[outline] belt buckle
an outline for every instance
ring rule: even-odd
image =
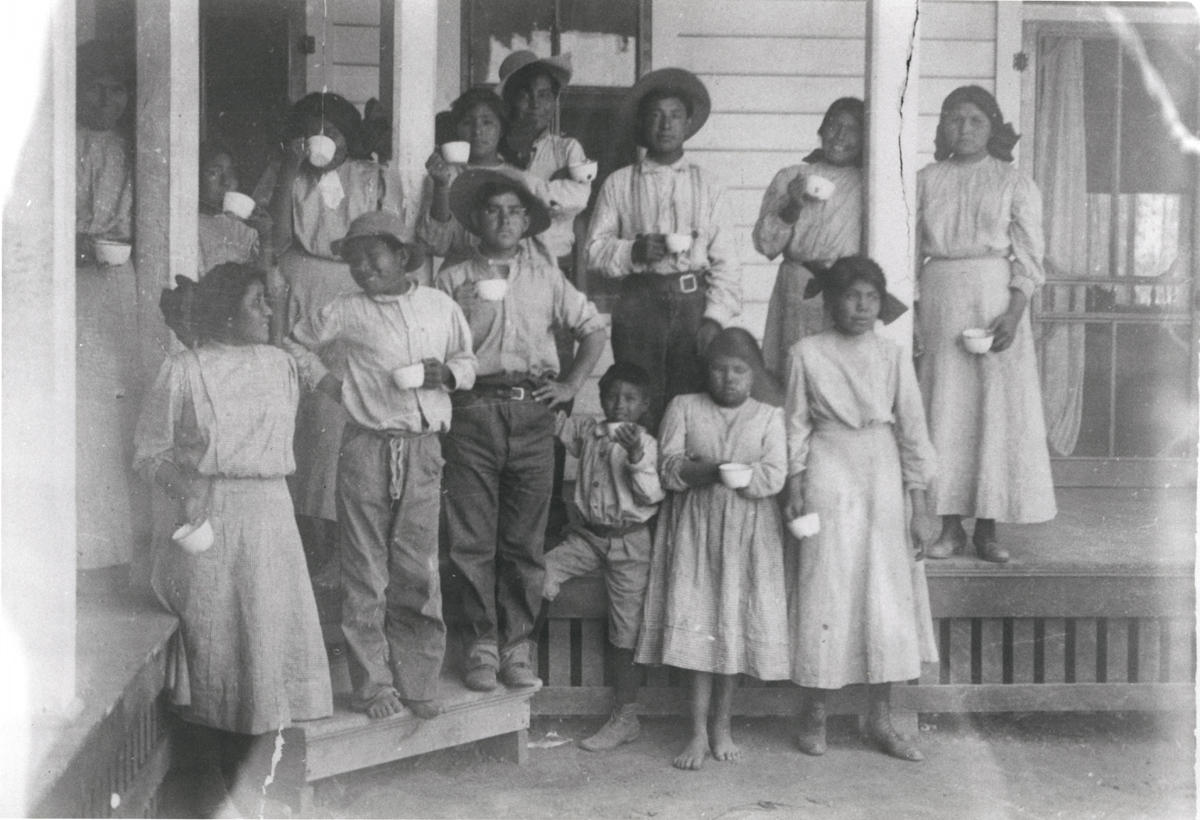
[[[679,280],[680,291],[685,294],[689,294],[698,291],[698,281],[696,276],[690,272],[681,276]]]
[[[527,395],[526,388],[518,386],[510,387],[510,393],[509,400],[519,402],[525,400]]]

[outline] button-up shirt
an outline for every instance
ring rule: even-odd
[[[537,238],[550,256],[557,258],[570,254],[574,246],[574,220],[577,214],[586,208],[591,192],[591,183],[574,181],[565,171],[570,165],[586,162],[587,158],[582,146],[573,138],[547,132],[537,138],[532,147],[532,156],[527,171],[527,180],[535,196],[549,204],[551,213],[551,226]]]
[[[402,295],[370,296],[362,292],[340,295],[318,312],[300,319],[283,345],[297,360],[303,382],[314,389],[328,371],[314,351],[336,341],[346,355],[346,376],[343,382],[342,401],[352,421],[371,430],[405,432],[448,431],[452,412],[448,391],[443,386],[436,389],[399,389],[392,378],[392,371],[433,357],[444,363],[453,375],[455,389],[468,390],[474,385],[476,362],[471,347],[471,333],[462,310],[442,292],[418,285]]]
[[[558,373],[558,355],[552,328],[568,328],[577,341],[608,326],[608,321],[584,295],[571,285],[552,262],[523,244],[512,259],[492,262],[477,253],[466,261],[442,269],[437,278],[437,287],[454,298],[462,308],[470,326],[480,376],[508,373],[528,373],[536,377],[555,377]],[[508,287],[505,296],[496,302],[482,300],[475,294],[475,283],[482,279],[501,278],[503,266],[508,268]]]
[[[742,311],[741,275],[732,232],[732,217],[724,187],[714,181],[710,174],[684,156],[671,165],[661,165],[648,159],[613,172],[602,186],[591,222],[587,247],[587,268],[609,278],[622,278],[631,273],[673,274],[687,272],[704,273],[709,286],[705,316],[724,326]],[[668,255],[650,266],[633,263],[632,246],[640,234],[665,234],[682,233],[694,235],[689,252]]]
[[[658,474],[658,450],[656,440],[639,426],[638,431],[643,452],[639,462],[631,463],[625,448],[608,435],[606,426],[597,419],[589,416],[568,417],[559,413],[556,425],[556,435],[570,454],[579,460],[574,500],[584,519],[590,523],[603,526],[621,526],[644,522],[654,515],[664,495]]]

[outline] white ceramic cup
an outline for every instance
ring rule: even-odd
[[[817,175],[811,175],[806,178],[805,187],[805,194],[817,200],[826,200],[831,196],[836,187],[834,183],[828,179]]]
[[[96,239],[93,244],[97,261],[103,265],[122,265],[129,261],[132,246],[128,243],[102,239]]]
[[[253,198],[245,194],[235,191],[229,191],[224,195],[223,202],[223,210],[243,220],[249,219],[254,209],[256,204]]]
[[[572,179],[578,182],[592,182],[596,177],[598,170],[598,163],[594,160],[588,160],[584,162],[571,164],[568,169]]]
[[[503,299],[507,291],[508,283],[506,279],[500,278],[495,279],[484,279],[476,282],[476,290],[479,297],[484,300],[494,302]]]
[[[819,515],[815,512],[797,517],[788,523],[788,529],[795,538],[800,539],[813,536],[820,532],[820,522]]]
[[[207,518],[198,525],[186,523],[177,529],[172,536],[172,540],[189,554],[198,554],[204,552],[212,546],[214,539],[214,533],[210,522]]]
[[[752,478],[752,466],[740,463],[727,463],[719,465],[720,475],[723,484],[732,489],[739,489],[748,486]]]
[[[396,386],[400,389],[405,390],[418,388],[424,384],[425,380],[425,368],[423,363],[420,362],[406,366],[398,368],[392,371],[391,375]]]
[[[336,153],[337,146],[333,139],[323,134],[317,134],[308,138],[306,144],[307,155],[309,163],[315,168],[322,168],[331,163]]]
[[[469,161],[471,146],[470,142],[466,141],[451,141],[442,144],[441,149],[442,155],[446,162],[454,164],[465,164]]]
[[[971,328],[963,331],[962,336],[963,345],[967,351],[976,354],[984,354],[990,351],[994,340],[994,336],[989,330],[981,328]]]
[[[690,248],[694,239],[691,234],[679,233],[675,233],[666,235],[666,246],[668,251],[673,254],[679,254],[687,252]]]
[[[607,433],[610,438],[615,438],[616,434],[620,428],[624,426],[625,422],[615,421],[610,422],[606,422]]]

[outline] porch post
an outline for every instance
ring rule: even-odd
[[[915,284],[916,172],[918,127],[919,25],[918,0],[867,0],[866,81],[867,131],[864,155],[864,251],[884,269],[891,293],[911,307]],[[912,339],[912,309],[883,330],[883,334],[910,348]]]
[[[25,658],[5,656],[5,698],[14,698],[27,686],[28,703],[4,703],[3,717],[19,716],[8,752],[21,760],[29,727],[25,708],[37,719],[68,716],[75,698],[75,598],[76,592],[75,403],[75,11],[73,3],[15,5],[1,36],[3,61],[11,77],[27,78],[29,90],[15,95],[3,148],[3,184],[8,187],[2,226],[3,350],[0,382],[3,387],[3,514],[0,518],[0,593]],[[22,813],[26,806],[4,798],[0,805]]]
[[[400,174],[404,187],[407,217],[410,222],[415,220],[421,201],[421,190],[426,174],[424,165],[434,146],[434,120],[438,70],[438,4],[429,0],[381,0],[380,58],[380,100],[391,119],[393,156],[391,162]]]
[[[173,285],[177,274],[196,278],[197,262],[199,103],[199,0],[137,0],[137,121],[135,181],[135,231],[134,256],[138,287],[138,326],[145,380],[152,380],[169,346],[170,337],[157,307],[162,287]]]

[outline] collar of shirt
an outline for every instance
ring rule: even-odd
[[[492,259],[482,254],[477,244],[473,249],[471,259],[472,267],[479,268],[487,268],[491,266],[501,266],[506,265],[510,267],[510,278],[515,272],[516,268],[524,262],[529,250],[527,246],[527,240],[523,239],[517,247],[516,255],[506,259]]]
[[[379,303],[398,302],[403,300],[408,297],[412,296],[416,291],[418,286],[414,282],[404,293],[398,294],[372,294],[367,296],[372,300]]]
[[[687,171],[691,164],[686,154],[674,163],[666,165],[655,162],[647,157],[642,159],[638,166],[640,173],[647,175],[656,174],[679,173],[683,173]]]

